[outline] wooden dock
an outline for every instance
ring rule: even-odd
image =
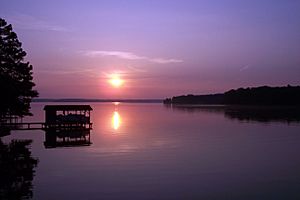
[[[82,124],[78,123],[53,123],[37,122],[23,122],[21,123],[4,123],[0,125],[2,127],[7,128],[11,130],[46,130],[50,129],[67,130],[91,130],[92,128],[92,123],[87,123]]]
[[[0,126],[3,127],[8,128],[12,130],[40,130],[44,129],[45,125],[45,123],[43,122],[22,122],[20,123],[2,123]]]
[[[60,133],[64,133],[68,132],[68,134],[75,135],[79,132],[79,133],[83,133],[87,130],[89,132],[92,128],[92,124],[90,121],[90,112],[93,110],[90,105],[45,105],[44,109],[45,111],[45,122],[24,122],[17,117],[11,116],[0,121],[0,129],[1,135],[7,135],[12,130],[43,130],[47,133],[51,133],[53,134]]]

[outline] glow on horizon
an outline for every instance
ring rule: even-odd
[[[169,97],[187,94],[200,94],[221,93],[235,88],[267,85],[272,86],[299,85],[300,63],[300,28],[299,24],[300,12],[300,1],[293,0],[277,1],[229,1],[189,0],[139,1],[135,0],[121,1],[70,1],[47,0],[41,1],[32,0],[22,1],[10,0],[1,2],[0,11],[1,17],[11,24],[27,54],[26,60],[33,65],[35,88],[40,94],[39,98],[71,98],[120,99],[153,98],[162,99]]]

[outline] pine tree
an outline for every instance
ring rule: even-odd
[[[12,29],[12,25],[7,23],[4,19],[0,18],[0,117],[11,115],[22,117],[26,115],[31,115],[30,110],[30,104],[33,98],[38,96],[38,92],[35,90],[33,90],[34,85],[32,74],[33,67],[30,63],[24,61],[24,57],[26,56],[26,52],[22,48],[22,43],[18,40],[17,35]]]

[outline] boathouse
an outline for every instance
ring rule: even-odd
[[[45,113],[45,121],[44,128],[47,129],[51,128],[62,129],[68,129],[66,130],[75,129],[92,129],[92,124],[90,121],[90,112],[92,109],[90,105],[47,105],[44,107]]]

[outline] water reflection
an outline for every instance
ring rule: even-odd
[[[224,114],[225,117],[229,119],[241,121],[246,122],[252,122],[250,121],[265,123],[273,122],[290,123],[300,123],[300,107],[279,107],[267,106],[263,107],[255,106],[204,106],[166,106],[166,108],[176,110],[188,112],[192,113],[195,112],[204,112],[219,113]]]
[[[46,130],[45,133],[45,140],[44,144],[45,148],[49,148],[66,147],[84,146],[88,146],[91,145],[90,138],[90,130],[86,129],[82,130],[69,130],[65,131],[61,130],[60,131],[53,129],[55,130]]]
[[[247,121],[245,122],[253,121],[265,123],[273,122],[290,123],[299,123],[300,121],[300,108],[275,107],[273,108],[242,108],[244,109],[238,108],[232,108],[228,107],[230,108],[225,109],[225,117],[231,119],[235,119],[241,121]]]
[[[9,144],[5,144],[0,140],[0,199],[31,199],[33,195],[33,187],[32,183],[35,172],[38,162],[39,161],[31,156],[31,152],[28,147],[32,142],[32,140],[12,140]]]
[[[121,123],[121,119],[120,115],[118,111],[114,111],[112,118],[111,122],[112,120],[112,126],[114,130],[118,130],[120,127]]]
[[[120,102],[114,102],[112,103],[116,106],[120,104]]]
[[[239,120],[234,113],[243,114],[249,117],[255,113],[238,110],[226,110],[221,107],[217,108],[165,109],[161,104],[128,104],[122,103],[117,106],[110,103],[96,103],[91,105],[94,110],[92,116],[93,127],[92,136],[93,145],[86,148],[75,148],[47,150],[41,145],[45,137],[37,132],[32,134],[16,133],[6,136],[7,140],[13,137],[24,138],[32,137],[35,141],[32,149],[33,153],[41,159],[34,181],[34,199],[45,199],[53,197],[57,199],[191,199],[253,199],[300,199],[300,187],[298,183],[300,179],[300,137],[298,125],[289,126],[285,123],[275,124],[270,122],[266,127],[264,124],[240,123],[227,119],[232,115],[234,120]],[[112,122],[116,111],[119,121],[118,129],[115,130]],[[32,108],[40,108],[33,114],[41,116],[43,106],[34,104]],[[36,120],[43,121],[42,117]]]

